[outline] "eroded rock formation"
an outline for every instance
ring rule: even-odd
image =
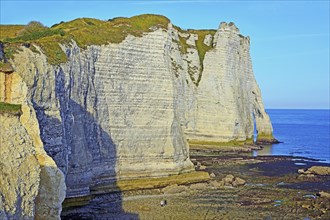
[[[59,219],[66,190],[64,176],[57,166],[52,158],[47,155],[43,147],[43,143],[40,139],[39,125],[33,108],[27,99],[27,88],[21,77],[15,73],[11,73],[10,76],[0,77],[1,86],[10,84],[11,90],[5,93],[6,97],[1,96],[1,100],[5,100],[10,103],[21,104],[21,110],[18,114],[6,113],[0,113],[0,179],[0,219]],[[0,75],[5,74],[0,71]]]
[[[238,28],[232,23],[228,23],[222,22],[213,37],[213,46],[210,50],[206,52],[202,66],[197,56],[194,60],[193,54],[199,54],[196,47],[189,48],[188,54],[183,56],[179,52],[178,50],[172,49],[171,54],[175,64],[181,66],[175,70],[179,76],[176,81],[179,90],[178,94],[179,100],[176,102],[179,107],[181,122],[184,126],[187,137],[193,143],[223,142],[240,141],[253,141],[254,127],[254,119],[256,123],[258,134],[258,140],[261,138],[273,141],[272,132],[272,126],[269,117],[265,111],[262,101],[260,90],[255,80],[253,73],[251,59],[249,52],[250,42],[250,38],[240,35]],[[192,79],[197,78],[199,74],[201,75],[197,87]],[[204,42],[209,42],[211,36],[206,34]]]
[[[63,182],[57,167],[66,175],[66,198],[88,196],[99,187],[112,185],[116,187],[117,181],[150,177],[160,177],[194,171],[193,165],[189,158],[189,149],[187,141],[198,143],[220,143],[253,141],[254,119],[261,139],[272,141],[272,126],[263,106],[259,88],[254,78],[249,50],[250,41],[248,37],[241,36],[233,23],[221,23],[218,30],[202,31],[183,31],[168,23],[168,28],[150,27],[151,31],[140,36],[128,35],[122,42],[103,45],[91,45],[81,49],[73,39],[69,44],[61,45],[68,61],[57,65],[51,65],[40,47],[34,44],[35,50],[23,47],[10,62],[26,87],[24,92],[26,99],[15,103],[24,103],[20,126],[24,127],[31,143],[29,148],[36,149],[31,155],[36,155],[34,175],[39,185],[39,192],[49,191],[62,197],[63,193]],[[50,182],[60,187],[50,188],[48,182],[42,185],[42,178],[36,178],[41,174],[56,182]],[[18,94],[22,89],[11,85],[10,94],[14,93]],[[41,165],[46,159],[54,169],[50,170]],[[55,160],[56,164],[45,154],[40,152],[44,149]],[[49,199],[40,194],[36,201]],[[2,94],[7,94],[8,89],[1,89]],[[32,205],[27,213],[32,213],[34,209]],[[31,123],[29,113],[35,121]],[[55,212],[60,209],[54,208]]]

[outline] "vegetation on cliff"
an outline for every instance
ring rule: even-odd
[[[179,41],[177,42],[179,45],[181,53],[184,54],[188,53],[188,48],[195,48],[197,51],[199,56],[200,64],[200,71],[197,79],[194,78],[194,71],[191,67],[188,71],[189,74],[191,79],[197,87],[201,79],[203,70],[203,63],[206,52],[213,48],[212,42],[210,45],[206,45],[204,42],[205,37],[210,34],[213,38],[214,34],[215,36],[216,30],[209,29],[211,30],[194,30],[192,29],[184,30],[176,26],[174,27],[181,33],[186,34],[189,36],[191,34],[196,34],[199,38],[195,41],[196,47],[191,45],[187,44],[187,39],[179,35]]]
[[[135,36],[142,36],[143,33],[150,32],[157,28],[167,28],[169,21],[166,17],[157,15],[146,14],[127,18],[120,17],[105,21],[89,18],[80,18],[72,21],[59,23],[48,28],[37,22],[30,22],[27,26],[1,25],[1,31],[0,40],[7,44],[6,45],[7,50],[12,50],[17,51],[18,47],[23,44],[24,46],[29,47],[33,50],[37,51],[32,45],[34,44],[40,46],[41,49],[46,55],[50,64],[56,65],[67,61],[66,55],[60,47],[59,43],[65,45],[69,44],[72,40],[76,41],[79,47],[84,48],[90,45],[101,45],[111,43],[121,43],[129,34]]]
[[[193,33],[198,35],[198,40],[196,41],[196,45],[199,56],[201,68],[201,73],[203,70],[203,63],[206,52],[210,50],[212,48],[212,44],[209,46],[205,44],[204,45],[204,40],[206,35],[211,34],[213,37],[216,32],[216,30],[189,30],[190,33]],[[200,82],[202,74],[199,74],[199,78],[197,80],[197,86],[199,82]]]
[[[159,15],[145,14],[144,15],[134,16],[130,18],[120,17],[114,18],[106,21],[90,18],[80,18],[67,22],[61,22],[49,28],[36,21],[33,21],[26,25],[0,25],[0,41],[5,42],[5,54],[8,59],[13,58],[13,54],[18,51],[21,45],[28,47],[35,52],[39,51],[32,45],[37,45],[47,57],[50,64],[56,65],[67,61],[67,58],[59,43],[65,45],[70,44],[71,40],[75,40],[80,48],[85,48],[90,45],[101,45],[111,43],[121,43],[129,34],[138,37],[143,35],[143,33],[150,32],[158,28],[167,28],[168,23],[170,22],[168,18]],[[212,46],[208,46],[203,43],[205,36],[208,34],[214,35],[217,30],[190,30],[186,31],[176,27],[181,33],[198,34],[198,40],[196,40],[196,48],[199,54],[202,72],[203,66],[203,62],[206,52],[212,48]],[[187,49],[191,46],[186,43],[186,39],[180,36],[179,44],[183,54],[187,53]],[[200,76],[196,83],[200,82]]]
[[[206,52],[212,49],[212,44],[209,46],[203,43],[206,35],[211,34],[213,37],[217,31],[213,29],[205,30],[198,30],[188,29],[187,31],[175,26],[175,27],[179,32],[189,34],[196,34],[198,35],[198,39],[196,41],[196,49],[198,50],[199,58],[202,65]],[[183,54],[187,53],[187,48],[194,48],[194,47],[187,44],[186,41],[186,40],[188,40],[183,37],[179,36],[179,42],[181,51]]]
[[[0,72],[9,73],[13,72],[13,69],[11,65],[10,64],[10,63],[1,62],[0,60]]]
[[[2,102],[0,102],[0,114],[4,113],[15,114],[20,114],[21,112],[21,105],[13,104],[6,103]]]
[[[23,25],[0,25],[0,39],[1,41],[7,38],[14,38],[18,36],[20,31],[26,27]]]

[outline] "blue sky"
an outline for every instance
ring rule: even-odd
[[[100,19],[107,19],[119,16],[131,16],[144,13],[162,14],[168,17],[174,24],[183,28],[204,29],[216,29],[221,21],[233,21],[239,28],[242,34],[251,36],[251,53],[255,76],[261,89],[266,108],[329,108],[329,21],[330,1],[236,1],[198,0],[169,0],[163,1],[159,0],[131,1],[23,1],[1,0],[1,24],[25,24],[33,20],[41,21],[45,25],[50,26],[61,21],[68,21],[80,17],[92,17]]]

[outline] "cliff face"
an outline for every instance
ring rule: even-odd
[[[1,152],[0,157],[1,161],[0,166],[0,214],[0,219],[15,218],[19,218],[23,216],[27,219],[33,219],[35,207],[34,203],[38,193],[38,189],[40,181],[39,174],[40,176],[40,167],[36,158],[34,149],[32,147],[32,141],[23,127],[20,123],[17,116],[0,114],[1,128]],[[7,129],[10,125],[11,129]],[[15,147],[15,151],[11,150]],[[24,191],[26,195],[22,195]],[[23,180],[25,182],[20,184]]]
[[[167,31],[160,29],[138,38],[129,36],[122,43],[102,46],[91,46],[82,51],[75,43],[64,49],[68,56],[68,62],[58,67],[54,67],[48,64],[45,56],[33,53],[26,49],[15,57],[15,68],[28,84],[32,102],[36,111],[41,130],[41,136],[46,150],[54,159],[59,167],[67,176],[67,197],[89,195],[91,186],[114,183],[116,179],[162,176],[192,171],[193,166],[189,159],[188,147],[187,143],[177,119],[177,114],[174,105],[175,93],[174,74],[172,74],[168,48],[171,42]]]
[[[190,161],[187,139],[193,143],[245,141],[253,139],[254,119],[258,130],[265,140],[272,139],[272,126],[263,106],[259,89],[254,78],[249,50],[249,39],[240,35],[238,29],[232,24],[222,23],[217,31],[183,31],[169,24],[167,28],[151,26],[148,33],[137,36],[128,35],[122,42],[103,45],[91,45],[81,49],[74,40],[67,44],[60,45],[68,61],[55,66],[47,62],[48,58],[36,44],[34,52],[23,46],[12,62],[14,69],[27,85],[26,96],[40,129],[40,143],[66,176],[67,197],[87,196],[98,186],[116,184],[117,180],[134,179],[144,177],[159,177],[193,171],[193,165]],[[30,136],[39,136],[39,132]]]
[[[193,92],[187,94],[188,98],[183,97],[184,100],[191,100],[186,110],[190,114],[185,118],[186,126],[186,134],[192,143],[196,142],[205,143],[209,142],[252,141],[254,133],[254,119],[256,123],[258,134],[268,134],[272,139],[272,126],[269,118],[264,109],[259,88],[255,80],[253,73],[251,59],[249,52],[250,39],[239,34],[238,28],[232,23],[227,24],[223,22],[213,37],[213,48],[205,54],[203,65],[202,77],[197,87],[192,86]]]
[[[65,190],[64,175],[58,168],[52,158],[48,156],[44,150],[43,145],[40,139],[38,122],[34,111],[27,99],[27,88],[20,76],[15,73],[8,75],[0,72],[0,78],[1,88],[5,85],[11,89],[0,95],[0,99],[10,103],[21,104],[21,109],[19,113],[0,113],[0,145],[1,143],[0,153],[0,219],[59,219],[62,208],[62,203],[65,197]]]

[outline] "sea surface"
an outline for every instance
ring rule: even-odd
[[[261,151],[253,152],[254,155],[277,155],[294,156],[305,157],[320,160],[319,162],[330,163],[330,110],[300,110],[268,109],[266,111],[270,117],[273,125],[274,137],[283,143],[266,146]]]

